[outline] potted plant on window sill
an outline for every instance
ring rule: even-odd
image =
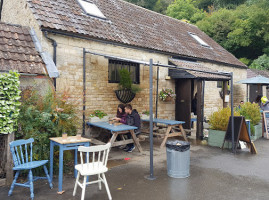
[[[142,90],[141,89],[139,86],[135,85],[133,85],[131,77],[131,73],[126,69],[121,69],[120,71],[119,69],[120,80],[119,85],[119,89],[117,90],[115,90],[116,95],[119,101],[123,103],[128,103],[132,101],[135,97],[136,93],[137,93]]]
[[[91,114],[90,114],[89,118],[89,122],[105,122],[109,120],[109,118],[106,113],[100,110],[96,110]]]

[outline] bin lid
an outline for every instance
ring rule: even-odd
[[[167,141],[166,143],[166,147],[173,150],[182,152],[186,151],[190,149],[190,143],[186,141],[174,140],[170,141]]]

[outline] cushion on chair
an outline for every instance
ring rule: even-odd
[[[19,165],[18,165],[15,167],[13,167],[13,170],[18,170],[31,169],[36,168],[45,164],[49,161],[47,160],[43,160],[39,161],[34,161],[26,163]]]
[[[105,166],[104,166],[102,162],[93,162],[95,163],[83,164],[83,168],[81,164],[76,165],[75,168],[75,169],[79,171],[82,176],[89,175],[93,175],[106,172],[108,171],[108,168]]]

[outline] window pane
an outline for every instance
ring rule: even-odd
[[[118,82],[120,81],[119,70],[123,69],[127,69],[130,73],[131,71],[131,78],[134,84],[135,83],[139,83],[139,64],[135,63],[112,60],[109,60],[108,73],[109,82]]]

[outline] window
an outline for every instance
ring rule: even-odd
[[[139,74],[139,64],[137,63],[128,62],[115,60],[109,60],[108,71],[108,75],[109,83],[119,83],[120,79],[119,72],[120,69],[127,69],[130,73],[131,71],[131,76],[133,83],[138,84],[140,83]]]
[[[200,38],[200,37],[193,33],[189,33],[197,42],[203,46],[208,47],[210,47],[207,43]]]
[[[223,81],[217,81],[217,88],[222,88],[223,84]]]
[[[106,19],[106,18],[96,5],[85,0],[77,0],[84,11],[85,12],[89,15],[97,17],[104,19]]]

